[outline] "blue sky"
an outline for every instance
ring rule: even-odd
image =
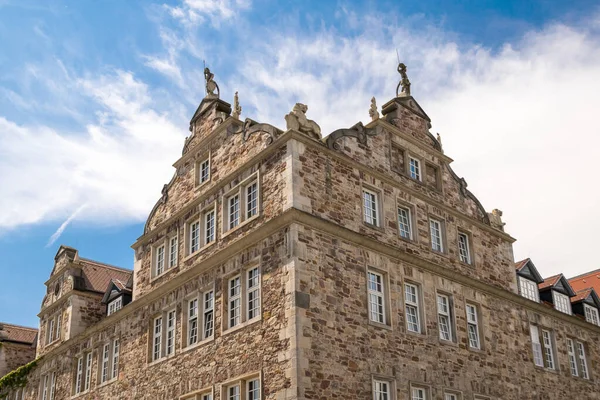
[[[600,104],[596,95],[600,90],[600,10],[595,1],[320,1],[230,0],[134,1],[0,0],[0,254],[0,271],[4,284],[0,296],[0,320],[34,326],[57,248],[62,243],[78,248],[82,256],[130,268],[134,257],[130,246],[142,232],[144,220],[174,171],[171,166],[180,153],[192,113],[204,95],[202,71],[204,59],[215,73],[225,101],[239,91],[243,115],[284,127],[283,117],[297,100],[309,105],[309,117],[319,122],[325,133],[367,119],[370,97],[376,95],[379,106],[393,97],[397,81],[396,48],[408,67],[414,95],[433,120],[433,132],[440,132],[448,155],[456,160],[453,165],[487,209],[502,208],[509,233],[516,237],[515,258],[531,257],[545,276],[562,271],[568,276],[598,267],[594,261],[600,198],[594,171],[600,137],[594,115]]]

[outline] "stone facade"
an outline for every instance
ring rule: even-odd
[[[0,377],[19,367],[24,365],[35,359],[36,351],[36,343],[37,329],[29,328],[10,324],[0,323]]]
[[[25,399],[212,399],[216,400],[369,399],[385,400],[416,399],[413,388],[430,400],[599,398],[600,327],[519,295],[512,246],[514,239],[504,231],[499,211],[490,216],[452,169],[439,141],[429,133],[430,119],[411,96],[400,96],[383,105],[382,116],[367,124],[337,131],[321,140],[312,121],[312,134],[232,118],[230,105],[212,95],[203,100],[192,120],[181,158],[174,163],[176,171],[149,216],[143,234],[134,245],[133,301],[108,317],[99,291],[82,290],[81,278],[90,265],[102,268],[115,280],[118,270],[80,258],[76,250],[64,247],[59,250],[42,308],[40,337],[47,337],[48,321],[59,312],[62,317],[60,340],[49,345],[40,340],[40,365],[30,374]],[[534,357],[531,325],[548,334],[553,368]],[[583,345],[588,376],[573,376],[567,340]],[[410,327],[408,285],[416,291],[413,309],[419,320]],[[386,395],[374,396],[375,382],[385,382]],[[399,219],[399,208],[406,211],[411,227]],[[440,314],[440,296],[447,300],[445,314]],[[442,325],[448,326],[448,340],[442,339]],[[366,192],[376,211],[366,208]]]

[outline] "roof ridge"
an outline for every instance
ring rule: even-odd
[[[32,330],[37,332],[39,329],[37,328],[29,327],[16,324],[1,322],[0,321],[0,326],[9,326],[17,328]]]
[[[589,271],[585,273],[569,278],[567,279],[569,280],[581,278],[588,275],[600,273],[600,269],[594,269],[596,270]]]
[[[85,258],[79,256],[79,260],[82,261],[90,263],[95,264],[98,266],[114,269],[125,272],[129,273],[133,273],[133,270],[105,263]]]

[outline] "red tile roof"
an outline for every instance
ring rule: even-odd
[[[80,266],[81,264],[86,289],[92,291],[103,293],[105,292],[111,280],[127,282],[133,272],[133,271],[120,268],[86,259],[80,258]]]
[[[26,327],[4,323],[0,323],[0,341],[6,341],[22,343],[29,344],[34,344],[38,329]]]
[[[588,288],[594,288],[597,293],[600,293],[600,270],[595,270],[582,275],[580,275],[574,278],[569,279],[569,283],[573,288],[573,289],[577,291],[582,290]]]
[[[531,259],[527,258],[526,259],[516,262],[515,261],[515,266],[516,270],[519,270],[525,266],[530,260]]]
[[[574,303],[587,299],[590,295],[593,289],[591,288],[587,288],[576,292],[576,296],[575,296],[571,298],[571,302]]]
[[[543,289],[554,286],[560,279],[562,276],[562,274],[557,274],[559,275],[552,276],[544,279],[544,281],[538,285],[539,289]]]

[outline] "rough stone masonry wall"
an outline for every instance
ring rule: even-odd
[[[454,213],[431,204],[428,196],[415,194],[407,190],[422,184],[409,180],[410,185],[405,185],[404,181],[394,177],[394,172],[387,170],[387,180],[378,179],[359,164],[336,158],[317,145],[298,143],[299,164],[294,188],[302,199],[302,210],[340,225],[345,228],[431,261],[460,273],[471,276],[484,282],[516,292],[516,280],[514,272],[512,248],[510,242],[480,227],[459,213]],[[378,192],[382,211],[382,222],[380,227],[369,226],[363,222],[362,186]],[[414,224],[416,228],[413,240],[402,239],[398,232],[397,205],[408,206],[411,210]],[[445,229],[445,251],[441,253],[431,251],[429,224],[429,216],[444,221]],[[470,234],[471,239],[472,265],[461,263],[458,257],[458,229]],[[377,141],[385,139],[383,134],[369,139],[369,147],[376,150],[381,143]],[[451,198],[455,187],[449,184],[444,190],[445,196]],[[343,147],[358,146],[355,139],[344,139],[348,141]],[[384,153],[375,157],[388,159]],[[426,195],[429,196],[429,189],[422,188]],[[471,201],[463,198],[464,203]],[[448,206],[454,207],[450,202]]]
[[[441,400],[444,390],[454,390],[462,394],[462,400],[472,400],[475,394],[486,395],[492,399],[515,400],[529,400],[600,399],[598,333],[551,316],[555,311],[538,313],[512,302],[440,277],[433,273],[387,257],[339,238],[300,225],[298,229],[297,264],[298,290],[310,296],[309,308],[299,310],[299,357],[305,361],[300,368],[299,399],[367,399],[372,397],[372,380],[374,375],[395,381],[397,399],[409,399],[410,383],[428,386],[432,399]],[[389,279],[391,324],[388,328],[370,324],[368,319],[366,273],[367,266],[383,271]],[[534,367],[529,330],[529,321],[554,330],[558,352],[559,372]],[[411,282],[420,286],[424,294],[425,334],[412,334],[406,330],[403,293],[403,282]],[[444,345],[439,339],[437,321],[436,290],[449,294],[453,297],[457,343]],[[589,381],[571,376],[567,356],[566,335],[584,341],[588,347],[588,360],[592,377]],[[481,351],[468,350],[467,344],[465,301],[479,306],[483,334]]]
[[[289,233],[285,230],[275,234],[232,257],[228,261],[207,270],[200,265],[198,275],[173,291],[166,293],[157,301],[138,309],[123,319],[119,319],[120,311],[109,317],[115,322],[100,332],[74,339],[65,351],[43,360],[40,366],[34,372],[27,387],[26,399],[37,399],[41,375],[54,371],[58,372],[56,399],[67,399],[71,397],[75,357],[82,353],[82,347],[93,350],[92,385],[90,392],[77,397],[81,399],[138,399],[167,400],[176,399],[183,394],[214,385],[216,400],[221,400],[219,383],[250,373],[262,373],[263,399],[281,399],[295,398],[295,389],[292,385],[291,345],[293,338],[289,333],[292,296],[289,290],[293,272],[293,265],[290,261]],[[259,263],[262,273],[262,319],[235,331],[223,331],[223,292],[229,278],[254,261]],[[215,338],[190,350],[183,349],[182,317],[185,313],[184,300],[189,294],[215,286]],[[159,362],[148,363],[148,347],[150,320],[167,307],[177,306],[176,351],[174,356]],[[102,344],[117,337],[121,342],[121,358],[118,379],[102,386],[98,386],[98,360]],[[135,302],[124,308],[135,307]]]
[[[0,377],[17,368],[30,362],[35,358],[36,350],[34,346],[23,344],[4,342],[0,344]]]

